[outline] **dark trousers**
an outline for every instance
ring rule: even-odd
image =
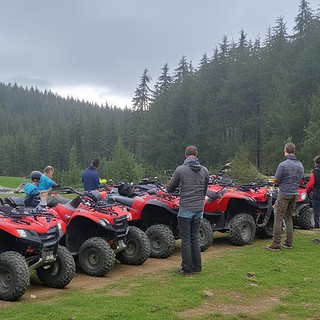
[[[199,242],[199,232],[201,219],[197,218],[184,218],[178,216],[178,220],[179,232],[181,240],[181,249],[182,261],[181,266],[183,271],[188,272],[200,272],[202,268],[201,261],[201,254]]]
[[[319,228],[320,226],[320,201],[316,200],[313,200],[312,203],[314,214],[315,228]]]

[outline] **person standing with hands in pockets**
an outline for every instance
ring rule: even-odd
[[[198,152],[196,146],[188,146],[185,151],[185,159],[183,164],[176,168],[170,181],[167,187],[168,192],[174,192],[178,186],[180,190],[180,199],[178,217],[178,225],[181,242],[181,252],[182,258],[181,269],[176,270],[177,274],[189,276],[202,270],[201,257],[201,252],[199,242],[199,232],[201,220],[203,216],[204,202],[209,180],[209,173],[206,167],[201,165],[197,157]]]
[[[292,143],[287,143],[284,148],[284,152],[286,159],[279,164],[274,178],[274,182],[279,188],[277,199],[275,204],[274,213],[273,240],[272,244],[266,247],[266,249],[274,251],[280,250],[282,248],[291,249],[293,245],[293,216],[297,199],[298,199],[298,189],[304,174],[304,168],[301,162],[295,157],[295,145]],[[284,218],[286,226],[286,236],[285,243],[281,245],[282,222]]]

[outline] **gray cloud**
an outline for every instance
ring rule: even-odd
[[[196,66],[204,52],[210,56],[225,34],[231,40],[237,41],[241,28],[245,31],[251,40],[260,34],[263,39],[269,26],[274,26],[277,16],[283,16],[287,22],[289,34],[294,23],[294,17],[298,14],[299,0],[226,0],[222,1],[208,0],[134,0],[57,0],[53,1],[35,0],[0,0],[1,8],[0,33],[1,48],[0,53],[0,82],[16,82],[25,86],[31,84],[42,89],[47,88],[76,86],[107,87],[107,92],[132,98],[140,77],[145,67],[149,69],[152,79],[156,80],[163,65],[167,62],[172,72],[183,55]],[[313,9],[317,9],[320,0],[308,1]]]

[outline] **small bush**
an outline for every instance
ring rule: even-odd
[[[268,182],[268,177],[261,174],[258,170],[252,163],[249,159],[249,154],[248,150],[244,147],[240,147],[239,151],[236,153],[235,157],[231,159],[231,169],[227,172],[227,176],[235,180],[239,183],[247,183],[251,182],[266,183]]]

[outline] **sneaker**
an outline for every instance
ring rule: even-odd
[[[186,276],[192,276],[193,274],[193,272],[187,272],[181,269],[177,269],[176,271],[175,269],[175,273],[179,275]]]
[[[292,249],[293,245],[292,247],[292,244],[288,244],[284,243],[286,244],[282,244],[282,248],[287,249]]]
[[[268,250],[273,251],[277,251],[281,250],[281,247],[277,247],[272,244],[270,245],[269,245],[265,248]]]
[[[312,242],[316,244],[320,244],[320,238],[315,238],[317,239],[313,239]]]

